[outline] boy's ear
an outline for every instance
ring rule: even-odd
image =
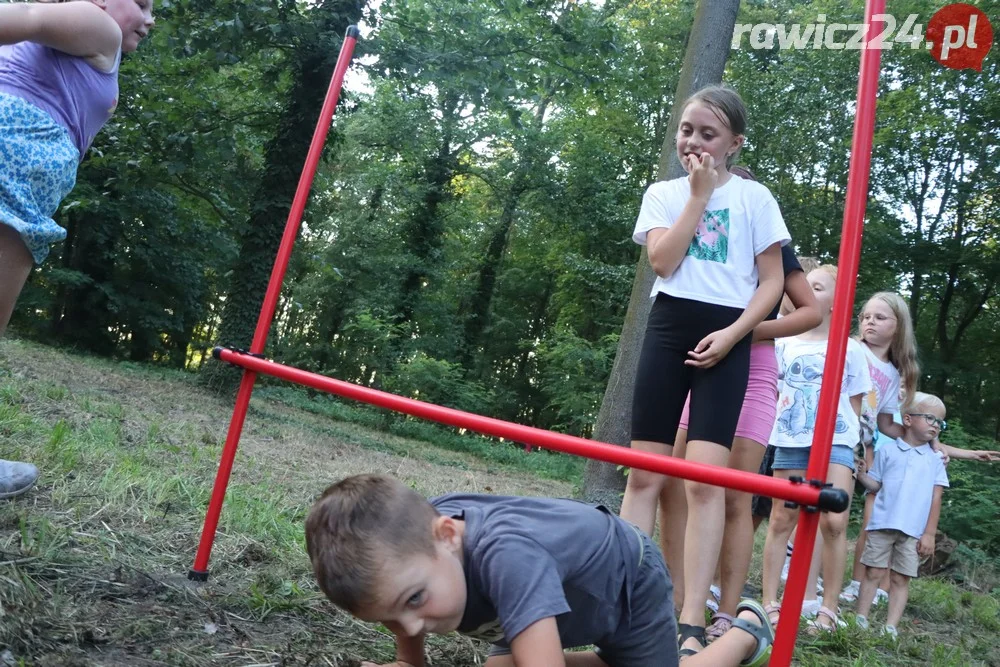
[[[457,522],[454,518],[446,516],[439,516],[432,522],[432,532],[435,542],[441,542],[451,550],[461,549],[462,545],[462,535]]]
[[[903,426],[908,428],[912,426],[912,418],[909,414],[905,413],[901,415],[902,417],[902,422]]]

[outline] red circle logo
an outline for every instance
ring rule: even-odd
[[[936,12],[927,26],[926,37],[930,45],[931,54],[940,64],[953,69],[973,69],[982,72],[982,62],[992,46],[993,38],[992,26],[986,14],[977,7],[963,3],[956,3],[944,7]]]

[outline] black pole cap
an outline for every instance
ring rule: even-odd
[[[850,497],[847,491],[842,489],[828,487],[820,490],[818,502],[818,506],[821,510],[839,513],[847,510],[849,506]]]
[[[360,31],[357,25],[349,25],[346,31],[346,37],[355,39],[356,40],[360,38]]]
[[[222,352],[224,348],[219,346],[217,346],[213,348],[212,353],[213,358],[217,360],[221,359],[221,352]]]
[[[192,581],[203,582],[208,581],[209,575],[208,571],[199,571],[191,569],[188,574],[188,579]]]

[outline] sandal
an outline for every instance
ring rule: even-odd
[[[706,630],[706,642],[711,643],[725,634],[733,625],[734,618],[731,615],[719,612],[713,615],[711,619],[712,623]]]
[[[775,601],[772,601],[763,607],[773,629],[779,623],[781,604]]]
[[[820,632],[833,632],[842,627],[846,627],[846,623],[838,618],[837,613],[824,606],[817,611],[815,619],[811,624],[811,630],[813,633]],[[830,625],[826,625],[820,621],[820,617],[824,617],[830,621]]]
[[[678,649],[678,657],[683,658],[698,654],[701,651],[689,648],[682,648],[683,644],[689,639],[694,638],[700,645],[702,650],[706,647],[705,628],[701,626],[692,625],[683,623],[678,623],[678,635],[677,639]]]
[[[748,667],[763,667],[769,663],[775,636],[766,608],[756,601],[747,599],[742,601],[737,608],[737,613],[744,611],[752,611],[760,621],[760,625],[756,625],[740,618],[733,618],[732,627],[745,631],[755,638],[757,645],[755,652],[750,656],[741,661],[740,665]]]

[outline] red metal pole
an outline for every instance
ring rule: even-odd
[[[310,146],[290,211],[257,324],[250,350],[251,354],[261,354],[264,348],[284,277],[319,160],[321,156],[339,97],[345,75],[361,32],[352,24],[347,30]],[[208,564],[222,507],[242,429],[256,377],[252,371],[246,371],[242,377],[204,524],[200,542],[193,566],[188,575],[191,580],[204,581],[208,579]]]
[[[856,114],[838,267],[838,274],[826,360],[809,465],[806,475],[809,480],[826,480],[837,409],[842,380],[859,264],[865,211],[867,201],[881,55],[879,49],[864,49],[861,55]],[[770,664],[778,666],[791,665],[800,615],[820,514],[802,509],[800,513],[792,560],[783,598],[778,630]],[[885,12],[885,0],[866,0],[865,21],[868,36],[880,33],[873,24],[873,16]],[[825,596],[833,598],[832,608],[836,607],[839,591],[827,590]]]
[[[562,452],[754,493],[772,496],[806,505],[823,507],[841,511],[847,507],[848,495],[776,478],[659,455],[503,421],[415,400],[330,378],[227,349],[217,348],[213,353],[217,358],[242,367],[252,372],[265,374],[338,395],[407,414],[494,436]]]

